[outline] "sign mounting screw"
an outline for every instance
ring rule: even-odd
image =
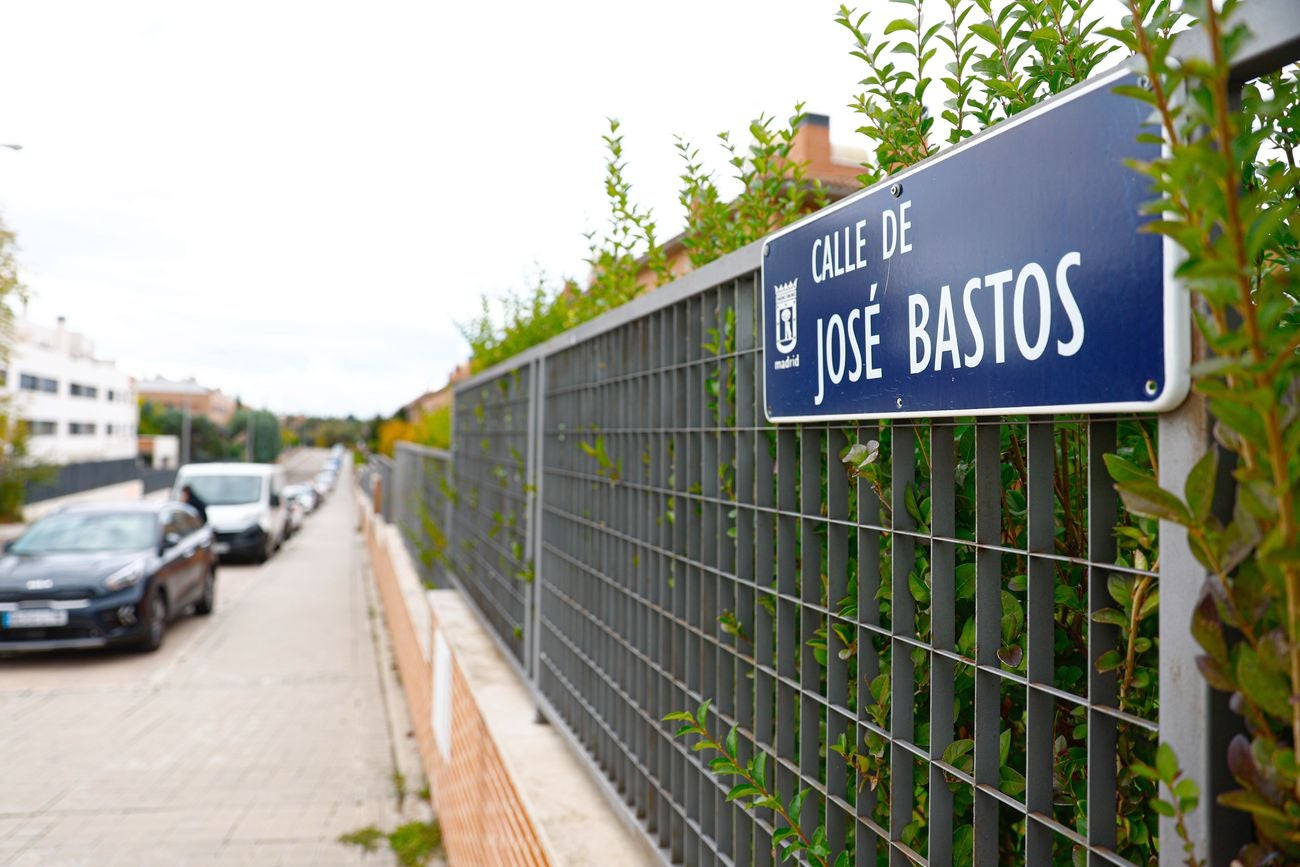
[[[770,256],[770,252],[771,248],[770,245],[764,245],[763,252],[764,257]]]
[[[1145,382],[1144,387],[1145,393],[1150,396],[1154,396],[1158,390],[1158,385],[1156,381],[1152,379],[1150,379]]]
[[[893,197],[897,198],[901,195],[902,189],[901,184],[897,184],[892,185],[890,191]]]
[[[903,406],[903,399],[901,396],[896,399],[896,406],[901,409]]]

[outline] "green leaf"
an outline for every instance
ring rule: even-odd
[[[1199,523],[1205,522],[1209,515],[1214,496],[1218,465],[1218,449],[1211,446],[1192,468],[1185,483],[1184,493],[1194,519]]]
[[[1225,662],[1213,658],[1207,655],[1199,655],[1194,659],[1198,669],[1202,676],[1211,687],[1226,692],[1237,692],[1237,687],[1227,670]]]
[[[1170,744],[1161,742],[1158,747],[1156,757],[1156,768],[1161,778],[1164,782],[1172,784],[1179,772],[1177,757]]]
[[[1199,802],[1200,790],[1196,782],[1189,778],[1182,778],[1172,788],[1172,792],[1179,800],[1179,805],[1185,812],[1194,809]]]
[[[1111,573],[1107,579],[1107,585],[1110,595],[1121,607],[1128,608],[1132,603],[1132,590],[1134,581],[1132,577],[1119,573]]]
[[[698,707],[695,718],[698,723],[703,726],[705,724],[707,716],[711,703],[711,699],[706,698]]]
[[[729,731],[724,741],[726,753],[730,756],[735,757],[737,753],[737,726],[733,725]]]
[[[1154,810],[1161,815],[1170,818],[1175,818],[1176,812],[1172,804],[1160,798],[1152,798],[1151,805]]]
[[[915,21],[907,18],[900,18],[890,21],[883,31],[883,35],[889,35],[900,30],[916,32],[916,25]]]
[[[675,721],[679,720],[693,722],[695,721],[693,716],[688,711],[677,711],[666,715],[661,719],[664,721]]]
[[[1220,618],[1216,601],[1209,593],[1205,593],[1194,610],[1191,626],[1192,636],[1211,658],[1220,661],[1226,661],[1228,656]]]
[[[963,764],[960,760],[972,753],[974,744],[973,739],[959,739],[948,745],[943,751],[943,762],[963,770],[968,770],[969,762]]]
[[[734,786],[728,793],[725,800],[729,802],[740,798],[761,796],[763,792],[747,782],[743,782]]]
[[[798,792],[791,800],[788,806],[787,811],[792,820],[797,821],[807,795],[810,790],[804,789]]]
[[[1148,481],[1130,481],[1115,484],[1126,508],[1135,514],[1142,516],[1189,526],[1193,523],[1192,518],[1183,502],[1154,482]]]
[[[1272,716],[1289,721],[1291,716],[1290,693],[1286,679],[1276,672],[1266,670],[1261,664],[1254,650],[1246,644],[1239,645],[1236,665],[1234,669],[1237,683],[1244,696]]]
[[[1222,806],[1250,813],[1261,818],[1290,825],[1294,821],[1278,808],[1264,799],[1260,794],[1245,790],[1235,790],[1220,795],[1218,801]]]
[[[1123,628],[1129,627],[1129,619],[1124,613],[1114,608],[1106,608],[1096,611],[1093,615],[1094,621],[1117,626]]]
[[[707,765],[714,774],[733,776],[739,774],[740,770],[728,757],[721,755],[708,761]]]
[[[1117,669],[1123,664],[1124,660],[1120,653],[1116,650],[1109,650],[1099,656],[1096,662],[1096,668],[1099,673],[1103,673]]]
[[[1108,471],[1113,481],[1117,483],[1123,483],[1133,481],[1156,481],[1155,477],[1137,465],[1117,454],[1105,454],[1103,458]]]

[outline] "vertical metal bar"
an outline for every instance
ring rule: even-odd
[[[798,699],[795,691],[789,684],[797,680],[796,660],[800,652],[796,607],[792,599],[797,598],[798,588],[797,558],[798,518],[794,516],[798,505],[798,489],[794,483],[799,465],[799,431],[785,426],[777,431],[777,478],[785,481],[778,489],[777,585],[776,614],[776,666],[777,672],[775,718],[775,747],[777,757],[787,758],[797,756],[796,731],[797,727]],[[776,764],[774,774],[776,791],[785,797],[791,796],[798,787],[798,781],[784,765]]]
[[[865,750],[865,729],[862,723],[872,718],[871,708],[875,701],[870,687],[879,674],[880,663],[874,642],[876,634],[863,625],[879,627],[881,623],[879,592],[881,573],[881,510],[883,505],[870,478],[864,474],[857,478],[858,525],[857,532],[858,566],[858,597],[857,602],[859,625],[857,630],[858,696],[856,711],[857,723],[854,738],[855,749]],[[874,818],[879,796],[873,786],[859,788],[856,805],[858,818],[855,857],[857,867],[876,867],[875,835],[861,820]],[[879,448],[881,433],[875,425],[864,425],[858,428],[858,442]]]
[[[1053,424],[1031,421],[1028,425],[1026,446],[1027,484],[1028,597],[1025,648],[1028,681],[1026,743],[1026,782],[1025,805],[1028,812],[1050,818],[1053,811],[1054,719],[1054,698],[1038,686],[1052,686],[1054,681],[1054,562],[1038,556],[1055,554],[1055,503],[1054,486],[1055,453]],[[1031,819],[1027,823],[1026,857],[1029,864],[1050,863],[1052,855],[1052,832],[1047,827]]]
[[[537,379],[533,374],[539,362],[535,359],[527,367],[529,375],[525,428],[524,517],[524,559],[533,555],[536,540],[540,534],[536,531],[537,517],[534,511],[534,499],[530,489],[536,465],[534,458],[535,440],[535,424],[538,404],[534,395]],[[535,686],[537,675],[537,668],[533,657],[534,585],[526,585],[523,589],[524,610],[521,623],[523,632],[520,642],[520,652],[524,669]],[[503,494],[503,511],[509,507]]]
[[[931,491],[931,531],[934,537],[930,543],[931,589],[931,639],[934,649],[955,652],[956,623],[955,549],[951,540],[956,534],[955,511],[956,494],[955,489],[956,452],[953,425],[936,421],[931,424]],[[931,760],[940,759],[953,740],[955,665],[952,659],[937,653],[930,653],[930,712],[929,749]],[[953,798],[944,773],[931,763],[929,770],[928,862],[933,867],[951,867],[953,844]]]
[[[821,751],[820,705],[813,697],[820,683],[820,666],[809,645],[823,620],[817,610],[821,602],[821,541],[819,535],[821,500],[821,480],[824,467],[823,430],[807,425],[801,429],[799,510],[800,518],[799,641],[801,645],[797,695],[799,728],[798,766],[801,779],[796,782],[796,788],[804,788],[804,779],[817,780],[822,762]],[[805,802],[805,807],[799,818],[802,831],[811,837],[819,824],[820,800],[813,791]]]
[[[855,783],[847,763],[830,748],[842,737],[851,744],[856,740],[856,727],[849,722],[854,710],[848,706],[849,664],[843,654],[846,649],[839,630],[846,626],[836,617],[849,590],[848,500],[849,479],[839,456],[849,444],[844,427],[833,427],[827,432],[826,463],[826,511],[830,522],[827,529],[827,606],[832,615],[827,620],[827,670],[825,699],[828,708],[825,735],[825,780],[829,796],[826,811],[826,834],[831,851],[843,851],[846,841],[846,812],[831,802],[831,798],[843,799],[848,791],[852,791]]]
[[[994,672],[999,664],[997,651],[1000,646],[1001,590],[1000,552],[990,547],[1001,543],[1000,421],[994,419],[979,421],[976,426],[976,644],[974,756],[974,865],[996,865],[998,858],[999,801],[987,790],[997,790],[1000,780],[1000,677]]]
[[[1117,728],[1114,717],[1097,711],[1096,706],[1118,706],[1118,684],[1114,671],[1098,672],[1097,661],[1105,653],[1117,648],[1118,629],[1088,616],[1089,700],[1087,758],[1088,773],[1087,784],[1088,809],[1087,833],[1089,845],[1114,849],[1117,836],[1116,811],[1116,764]],[[1088,589],[1090,614],[1111,605],[1105,564],[1114,562],[1116,547],[1113,531],[1117,516],[1117,497],[1104,465],[1104,455],[1114,452],[1116,443],[1116,422],[1095,420],[1088,425],[1088,552],[1089,568]],[[1105,863],[1098,855],[1090,854],[1090,864],[1097,867]]]
[[[529,432],[530,445],[525,476],[529,516],[530,539],[527,549],[532,562],[533,583],[530,589],[533,609],[526,621],[525,630],[534,688],[540,691],[541,653],[541,609],[544,593],[544,494],[546,430],[545,413],[546,357],[542,356],[532,366],[529,412],[530,419]]]
[[[914,563],[916,523],[906,506],[906,501],[914,486],[917,442],[917,430],[914,424],[897,421],[891,424],[891,523],[893,531],[890,536],[892,552],[891,571],[892,635],[912,638],[915,634],[915,604],[909,582],[909,575]],[[914,762],[911,753],[898,741],[915,742],[914,705],[915,677],[911,644],[891,640],[891,662],[890,829],[891,841],[900,843],[905,828],[910,823],[914,796]],[[890,867],[909,867],[910,859],[895,847],[890,852]]]

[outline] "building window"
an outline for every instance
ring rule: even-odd
[[[117,397],[116,391],[112,389],[108,389],[106,393],[106,397],[107,401],[112,402],[116,401]]]
[[[72,435],[93,435],[96,431],[96,424],[92,422],[69,422],[69,433]]]
[[[28,420],[27,424],[29,435],[53,435],[57,433],[57,422],[50,420]]]
[[[69,394],[74,397],[97,398],[99,389],[95,386],[81,384],[73,382],[69,384]]]
[[[20,375],[20,388],[24,390],[54,393],[58,393],[58,382],[54,379],[39,377],[29,374],[24,373]]]

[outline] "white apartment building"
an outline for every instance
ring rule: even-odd
[[[95,358],[92,343],[85,335],[67,330],[63,316],[53,329],[23,319],[18,321],[10,359],[0,366],[0,383],[10,399],[11,412],[28,422],[29,452],[37,459],[57,464],[129,458],[137,456],[138,407],[131,378],[117,369],[113,362]]]

